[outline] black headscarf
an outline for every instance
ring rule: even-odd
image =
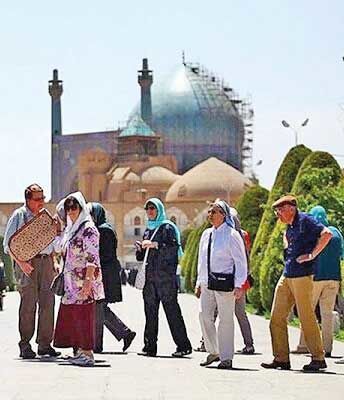
[[[115,232],[112,226],[106,219],[106,212],[104,207],[99,203],[95,202],[90,202],[92,203],[88,203],[88,204],[90,208],[90,212],[93,220],[97,228],[108,229],[112,230],[115,234]]]

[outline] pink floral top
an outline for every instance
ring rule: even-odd
[[[87,304],[104,298],[104,291],[101,274],[99,254],[99,234],[97,229],[93,224],[86,222],[69,242],[66,250],[64,272],[64,279],[65,293],[62,299],[62,304]],[[90,296],[86,299],[81,299],[79,293],[81,291],[86,275],[87,266],[95,267],[94,279],[92,282],[92,291]]]

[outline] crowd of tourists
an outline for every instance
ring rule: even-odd
[[[108,304],[122,302],[121,266],[117,256],[117,237],[115,229],[106,219],[106,211],[100,203],[87,203],[81,192],[72,193],[58,203],[53,221],[56,238],[29,261],[21,261],[11,251],[10,240],[21,228],[38,215],[44,207],[45,198],[43,190],[37,183],[25,188],[25,204],[14,211],[8,222],[4,237],[4,251],[13,259],[15,276],[20,297],[19,316],[20,358],[32,359],[38,356],[60,357],[61,353],[54,348],[70,348],[73,353],[66,359],[72,364],[80,366],[95,366],[94,354],[103,352],[104,325],[118,341],[123,341],[123,353],[128,349],[136,335],[112,310]],[[275,290],[270,325],[273,356],[272,362],[262,363],[263,368],[287,370],[291,369],[287,324],[290,313],[295,309],[301,324],[300,342],[295,353],[311,353],[311,361],[302,368],[306,371],[317,371],[327,368],[325,358],[331,356],[333,341],[333,313],[340,280],[340,262],[343,255],[343,237],[337,228],[329,225],[325,209],[318,205],[307,214],[298,210],[296,197],[286,195],[277,200],[272,206],[277,218],[287,226],[284,236],[284,270]],[[245,309],[247,292],[254,283],[250,274],[249,261],[250,242],[249,235],[240,225],[240,216],[226,201],[218,199],[209,205],[208,217],[211,227],[204,231],[199,243],[198,270],[195,293],[199,301],[199,319],[202,335],[201,344],[196,350],[208,353],[200,366],[207,366],[216,362],[219,369],[232,369],[234,353],[234,314],[237,318],[245,346],[240,353],[249,355],[255,353],[252,331]],[[159,305],[162,304],[176,349],[172,357],[183,358],[193,352],[178,299],[181,284],[176,272],[180,270],[179,261],[183,254],[180,231],[175,223],[167,218],[163,202],[157,198],[149,198],[143,206],[146,212],[147,224],[142,240],[134,242],[138,267],[132,283],[142,291],[145,319],[142,356],[153,357],[157,355]],[[55,292],[62,296],[56,322],[54,316]],[[35,333],[37,307],[38,311],[36,342],[37,352],[32,349],[31,341]],[[320,307],[321,332],[315,311],[318,303]],[[344,364],[344,359],[336,362]]]

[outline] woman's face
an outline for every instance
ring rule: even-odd
[[[218,207],[214,206],[213,206],[209,208],[208,213],[208,219],[211,224],[215,227],[217,227],[221,225],[224,221],[225,218],[223,214]]]
[[[74,203],[68,203],[65,207],[66,215],[70,217],[71,221],[74,223],[77,219],[78,218],[81,211],[80,207],[78,203],[72,202]]]
[[[147,216],[149,220],[155,220],[157,216],[157,210],[155,206],[151,203],[149,203],[145,208]]]

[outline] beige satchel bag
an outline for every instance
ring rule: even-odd
[[[140,289],[138,290],[143,290],[145,284],[145,280],[146,266],[149,252],[150,248],[147,248],[145,254],[144,259],[142,263],[138,269],[138,271],[136,275],[135,282],[134,284],[135,288]],[[156,228],[151,237],[150,240],[153,241],[153,239],[159,228],[160,227]]]
[[[46,209],[42,209],[38,214],[14,233],[9,242],[9,247],[12,254],[20,261],[29,261],[37,255],[51,243],[55,238],[57,234],[57,227],[50,213]]]

